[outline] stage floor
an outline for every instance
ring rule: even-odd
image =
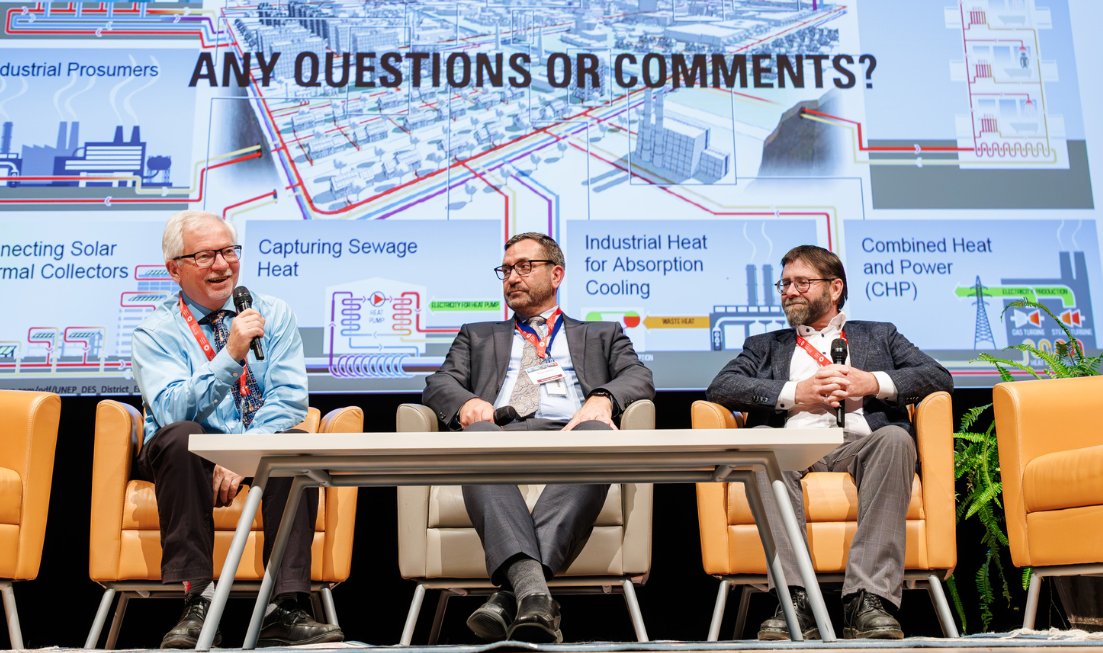
[[[283,651],[332,651],[339,653],[398,651],[405,653],[500,653],[519,652],[566,653],[619,653],[623,652],[674,653],[718,653],[726,651],[755,650],[785,651],[790,650],[828,649],[834,651],[859,651],[863,653],[889,652],[904,649],[937,649],[942,653],[966,652],[973,653],[997,649],[1011,653],[1010,648],[1025,653],[1033,649],[1052,649],[1056,647],[1078,647],[1078,653],[1103,652],[1103,633],[1090,633],[1083,631],[1017,631],[1010,633],[982,634],[953,639],[918,637],[899,640],[842,640],[832,643],[818,641],[796,644],[784,641],[762,642],[755,640],[708,642],[678,641],[656,641],[647,643],[623,642],[592,642],[540,645],[517,642],[501,642],[487,645],[389,646],[375,646],[359,642],[347,642],[340,644],[322,644],[299,647],[276,647],[263,650],[275,653]],[[40,650],[80,651],[85,649],[65,649],[54,647]],[[235,648],[221,648],[216,651],[241,651]],[[150,649],[127,649],[131,651],[146,651]]]

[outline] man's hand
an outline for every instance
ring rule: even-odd
[[[798,383],[795,397],[797,404],[812,405],[821,403],[836,409],[842,400],[876,394],[880,391],[879,383],[873,374],[859,369],[843,365],[832,364],[821,368],[812,376]]]
[[[222,507],[230,505],[238,493],[244,477],[237,474],[219,465],[215,465],[213,476],[214,508]]]
[[[612,420],[612,403],[610,397],[594,395],[590,397],[574,415],[570,421],[561,429],[565,431],[571,430],[580,423],[584,421],[594,420],[602,422],[608,425],[614,430],[619,430]]]
[[[237,315],[232,321],[228,340],[225,348],[229,353],[234,361],[240,361],[245,360],[253,339],[263,337],[265,320],[257,310],[250,308]]]
[[[476,422],[493,422],[495,410],[492,404],[479,398],[472,398],[463,404],[459,412],[459,419],[461,427],[466,428]]]

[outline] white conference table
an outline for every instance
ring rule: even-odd
[[[432,432],[303,434],[299,433],[233,435],[191,434],[189,451],[253,480],[196,648],[202,651],[210,650],[268,478],[278,476],[294,479],[243,647],[254,648],[303,489],[310,487],[495,484],[743,482],[794,642],[802,637],[755,479],[754,470],[766,470],[823,640],[836,640],[781,471],[802,471],[843,443],[843,429],[697,429],[604,431],[596,438],[593,431]]]

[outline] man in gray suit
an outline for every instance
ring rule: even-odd
[[[428,377],[422,400],[450,430],[497,431],[609,430],[617,428],[614,421],[631,402],[654,397],[653,375],[638,359],[629,340],[618,323],[577,321],[561,314],[556,295],[565,275],[563,252],[555,241],[540,233],[522,233],[507,241],[502,266],[495,270],[502,281],[506,304],[514,311],[514,320],[463,325],[440,369]],[[606,485],[547,485],[531,513],[516,485],[463,486],[464,503],[486,551],[486,567],[493,583],[502,587],[466,621],[475,634],[488,642],[507,639],[536,642],[562,642],[559,605],[551,598],[546,582],[563,568],[573,548],[590,533],[610,488]],[[511,406],[517,413],[507,416],[500,410],[495,424],[496,410]]]
[[[804,428],[836,426],[836,407],[845,404],[844,444],[805,471],[849,472],[858,488],[858,527],[850,548],[842,591],[845,638],[903,638],[901,626],[885,609],[882,600],[900,607],[905,553],[906,517],[916,465],[916,446],[906,407],[937,391],[953,391],[951,374],[901,335],[891,323],[851,321],[841,311],[848,294],[844,266],[835,254],[817,246],[800,246],[785,254],[779,288],[788,322],[794,327],[746,338],[742,353],[722,370],[707,390],[707,399],[747,415],[747,426]],[[804,638],[820,638],[793,554],[765,473],[758,473],[758,482]],[[801,473],[787,471],[785,478],[802,533],[806,533]],[[789,639],[781,608],[760,626],[758,639]],[[849,355],[844,365],[831,364],[830,346],[837,337],[847,340]]]

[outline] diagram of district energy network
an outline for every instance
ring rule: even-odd
[[[839,253],[848,269],[848,317],[889,321],[953,371],[958,385],[993,383],[994,370],[972,360],[1023,342],[1050,349],[1069,332],[1090,351],[1098,349],[1092,306],[1103,286],[1089,159],[1103,154],[1086,136],[1099,95],[1097,62],[1081,57],[1081,26],[1103,21],[1103,6],[1078,0],[693,0],[230,1],[226,2],[0,2],[4,23],[0,67],[0,286],[10,308],[0,328],[0,387],[50,389],[67,394],[137,393],[128,365],[133,328],[179,289],[164,270],[159,242],[166,218],[183,209],[206,209],[234,224],[244,247],[240,283],[287,300],[296,311],[314,392],[418,391],[441,364],[461,324],[509,318],[494,271],[508,237],[533,230],[549,234],[563,246],[568,264],[559,303],[575,319],[619,321],[662,389],[702,389],[750,336],[788,327],[777,290],[781,258],[791,247],[812,242]],[[1042,303],[1050,312],[1007,307],[1022,297]]]

